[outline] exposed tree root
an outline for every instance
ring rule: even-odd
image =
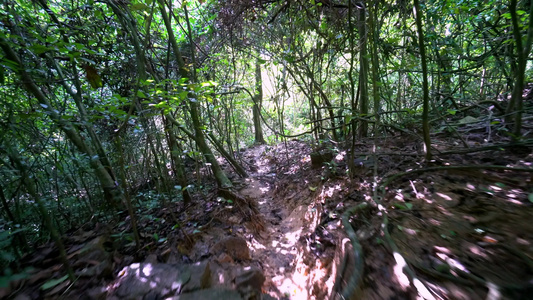
[[[353,247],[354,267],[355,265],[354,271],[350,274],[350,278],[346,280],[346,286],[341,290],[340,286],[343,281],[343,276],[347,268],[348,257],[351,253],[346,252],[342,260],[337,273],[335,282],[330,299],[346,299],[361,298],[362,295],[358,295],[361,289],[360,286],[363,276],[364,258],[361,245],[353,228],[350,222],[351,216],[369,207],[368,203],[364,202],[347,210],[343,215],[342,220],[344,229]]]
[[[255,233],[259,233],[265,229],[264,219],[259,210],[256,202],[243,196],[236,192],[232,189],[222,189],[218,189],[217,195],[226,199],[232,201],[235,206],[241,214],[244,220],[249,222]]]

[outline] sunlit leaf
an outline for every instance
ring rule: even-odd
[[[309,186],[309,188],[308,186],[309,190],[313,191],[313,192],[317,190],[317,187],[315,187]]]

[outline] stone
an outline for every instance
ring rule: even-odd
[[[227,237],[215,244],[211,249],[211,254],[218,256],[223,253],[225,253],[233,259],[237,261],[243,261],[251,259],[249,250],[248,246],[246,242],[243,238],[237,237]]]
[[[136,263],[124,268],[120,273],[114,285],[116,288],[112,294],[119,298],[134,299],[147,297],[157,299],[174,296],[182,292],[193,291],[211,287],[211,271],[207,262],[191,265],[156,264],[144,263]]]
[[[321,167],[324,163],[329,162],[333,159],[333,152],[327,149],[317,151],[313,152],[310,154],[312,167],[316,168]]]
[[[252,269],[242,273],[235,278],[235,284],[238,290],[241,290],[249,288],[260,291],[265,281],[265,277],[260,269]]]

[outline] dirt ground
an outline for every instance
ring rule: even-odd
[[[209,260],[227,271],[237,266],[257,268],[265,276],[261,288],[265,296],[282,299],[533,299],[533,202],[533,141],[526,140],[512,146],[492,146],[479,140],[483,133],[472,129],[465,149],[445,134],[433,136],[435,160],[426,162],[418,144],[412,137],[399,135],[377,140],[367,139],[357,143],[352,179],[348,175],[347,145],[325,144],[320,149],[328,159],[315,165],[311,161],[312,147],[307,143],[295,140],[273,146],[259,145],[240,152],[240,159],[249,172],[249,178],[234,178],[236,189],[243,198],[238,201],[223,198],[214,187],[210,193],[196,193],[194,206],[184,207],[180,201],[165,209],[149,208],[139,220],[143,247],[138,251],[124,233],[132,231],[127,217],[113,229],[100,223],[70,234],[66,242],[74,267],[84,272],[73,285],[67,280],[43,293],[42,283],[60,275],[61,268],[53,245],[45,245],[24,261],[35,268],[30,277],[12,286],[0,296],[16,299],[66,298],[82,295],[88,299],[104,299],[123,268],[136,262],[175,264],[187,264]],[[215,253],[213,249],[228,236],[245,240],[248,249],[238,249],[231,255]],[[498,136],[498,144],[505,145],[510,141]]]
[[[270,148],[263,146],[247,150],[243,158],[257,162],[257,171],[242,192],[258,200],[262,215],[267,217],[267,233],[260,236],[252,246],[255,257],[261,262],[268,280],[265,288],[273,296],[288,299],[321,299],[343,293],[341,289],[350,287],[350,272],[341,273],[339,287],[334,287],[336,275],[348,259],[338,253],[346,234],[341,224],[341,216],[350,208],[364,202],[370,203],[369,208],[351,217],[351,223],[359,241],[364,262],[363,273],[354,292],[361,299],[531,299],[533,295],[533,236],[530,219],[532,214],[533,198],[531,142],[507,147],[484,147],[475,141],[469,142],[471,148],[478,147],[486,151],[455,150],[453,142],[439,136],[434,136],[436,159],[422,166],[420,153],[401,136],[375,142],[381,150],[373,154],[373,142],[358,145],[359,154],[355,159],[358,164],[357,175],[350,179],[346,176],[346,152],[331,145],[336,158],[318,168],[313,168],[309,161],[310,148],[301,142],[293,141]]]

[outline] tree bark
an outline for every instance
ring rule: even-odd
[[[368,66],[367,43],[366,18],[366,7],[364,3],[365,2],[361,2],[362,8],[359,8],[359,35],[360,57],[359,87],[360,109],[360,115],[364,117],[368,116]],[[359,129],[359,137],[368,137],[368,122],[361,119]]]
[[[260,64],[258,60],[256,60],[255,69],[255,92],[253,108],[253,118],[255,137],[255,144],[265,144],[261,123],[261,109],[263,97],[262,87],[261,68]]]
[[[231,188],[233,185],[224,172],[213,154],[207,143],[202,124],[200,120],[199,106],[198,101],[195,97],[194,93],[190,92],[188,96],[189,100],[189,109],[194,129],[195,141],[206,160],[210,164],[219,188]],[[165,4],[163,0],[158,0],[160,11],[164,21],[172,48],[174,52],[175,59],[178,65],[180,74],[183,78],[187,78],[189,82],[196,82],[194,72],[190,72],[185,64],[174,35],[170,21],[165,9]]]
[[[506,113],[508,115],[515,113],[513,133],[513,140],[518,140],[521,136],[523,105],[523,99],[522,95],[524,87],[525,71],[529,54],[530,54],[533,35],[533,5],[530,5],[529,20],[529,24],[526,44],[523,45],[521,32],[518,24],[517,7],[517,0],[510,0],[510,11],[514,36],[517,52],[517,69],[514,75],[514,85],[511,98],[507,108]]]
[[[429,161],[432,157],[431,148],[431,144],[429,122],[429,97],[428,76],[425,47],[424,37],[422,23],[422,16],[421,16],[419,0],[414,0],[414,11],[415,15],[418,34],[418,40],[419,48],[421,59],[423,82],[423,111],[422,122],[424,143],[426,152],[426,160]]]

